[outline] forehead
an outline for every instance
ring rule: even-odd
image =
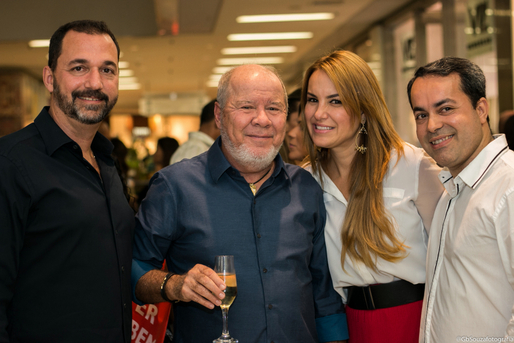
[[[279,102],[285,105],[285,94],[281,83],[277,76],[265,69],[251,68],[246,69],[242,67],[242,70],[236,70],[230,80],[230,87],[229,98],[233,101],[268,101]]]
[[[453,73],[447,76],[429,75],[422,77],[417,78],[414,82],[412,88],[412,93],[429,93],[436,90],[445,92],[450,93],[461,93],[465,95],[461,88],[461,82],[460,77],[457,73]]]
[[[96,58],[117,62],[117,49],[115,44],[111,37],[107,34],[90,34],[69,30],[63,38],[61,52],[58,60],[63,59],[84,59],[88,60]]]

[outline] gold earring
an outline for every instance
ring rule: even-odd
[[[365,120],[362,120],[361,123],[361,127],[356,137],[355,148],[356,150],[362,154],[363,154],[366,152],[367,148],[363,144],[359,146],[358,144],[360,135],[366,135],[368,134],[366,129],[364,125],[365,124]]]

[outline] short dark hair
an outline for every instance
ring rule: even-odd
[[[298,88],[290,94],[288,96],[288,111],[287,115],[289,116],[290,114],[294,112],[298,112],[299,107],[301,99],[301,88]]]
[[[84,20],[77,21],[74,21],[63,25],[56,30],[50,40],[48,65],[54,72],[57,65],[57,61],[62,52],[62,42],[66,34],[71,30],[92,35],[97,34],[108,34],[112,39],[117,49],[118,59],[119,61],[120,49],[118,43],[114,35],[104,21]]]
[[[215,119],[214,112],[214,110],[215,104],[217,100],[215,99],[205,105],[202,110],[200,118],[200,126],[206,123],[210,122]]]
[[[159,139],[158,138],[157,145],[160,146],[163,152],[163,167],[168,166],[170,161],[171,157],[177,149],[179,146],[179,144],[177,140],[173,138],[169,137],[163,137]]]
[[[412,86],[415,80],[420,77],[424,77],[429,75],[445,77],[453,73],[459,74],[460,80],[460,85],[461,89],[468,97],[472,104],[473,108],[475,108],[479,100],[486,97],[486,82],[484,74],[480,67],[468,59],[455,57],[445,57],[417,69],[413,78],[408,82],[407,91],[411,108],[412,108],[411,93]]]

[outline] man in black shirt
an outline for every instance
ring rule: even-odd
[[[118,92],[118,70],[119,48],[114,36],[103,22],[89,21],[78,21],[63,25],[53,34],[50,45],[48,66],[43,69],[43,82],[51,94],[50,106],[44,108],[32,124],[21,130],[0,139],[0,342],[103,342],[129,342],[131,329],[131,292],[130,285],[132,242],[134,224],[133,213],[123,193],[123,187],[111,156],[112,144],[97,131],[102,121],[116,103]]]

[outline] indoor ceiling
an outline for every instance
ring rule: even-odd
[[[398,11],[413,0],[87,0],[55,0],[49,1],[17,0],[0,2],[0,68],[22,69],[39,78],[47,60],[47,48],[29,48],[28,41],[34,39],[48,39],[58,26],[73,20],[84,19],[104,20],[117,37],[122,53],[121,61],[126,61],[140,85],[139,90],[122,90],[114,112],[138,114],[138,100],[147,95],[200,93],[211,99],[216,96],[216,87],[208,87],[208,82],[220,59],[240,57],[283,57],[283,63],[274,65],[279,71],[290,91],[300,83],[302,70],[317,57],[347,43],[375,23]],[[319,21],[264,23],[237,23],[236,18],[243,15],[296,13],[308,13],[329,12],[334,14],[334,19]],[[312,32],[312,38],[293,40],[247,41],[229,41],[226,36],[237,33],[292,32]],[[295,46],[297,51],[290,53],[237,55],[222,55],[222,49],[240,47],[279,46]]]

